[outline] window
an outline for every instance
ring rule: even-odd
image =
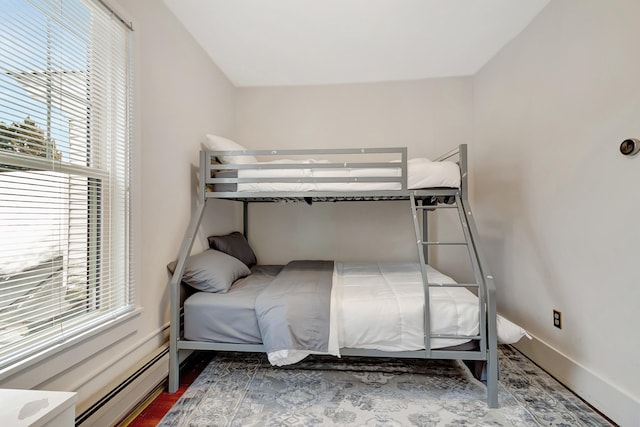
[[[0,369],[52,348],[131,310],[133,306],[133,288],[130,278],[129,205],[129,149],[131,130],[131,92],[130,29],[99,2],[92,0],[1,0],[0,5]]]

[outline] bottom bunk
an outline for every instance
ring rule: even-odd
[[[235,233],[228,236],[237,244],[220,247],[234,255],[211,249],[186,259],[182,281],[197,290],[184,300],[184,330],[174,346],[178,349],[196,349],[226,351],[249,351],[266,352],[272,365],[283,365],[295,363],[312,354],[454,359],[474,361],[477,376],[482,374],[477,362],[489,361],[496,350],[491,348],[489,336],[497,336],[499,341],[509,343],[517,341],[524,333],[522,329],[498,316],[497,331],[487,331],[495,323],[486,320],[497,313],[487,312],[478,297],[464,286],[455,286],[455,281],[427,265],[429,309],[425,312],[425,291],[420,264],[415,262],[369,262],[347,263],[327,261],[294,261],[284,266],[251,265],[255,260],[242,235]],[[487,381],[489,406],[496,406],[497,380]],[[170,375],[177,376],[175,364]]]

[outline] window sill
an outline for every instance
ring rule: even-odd
[[[10,386],[13,379],[24,374],[28,375],[35,373],[33,367],[38,364],[55,358],[61,353],[84,344],[89,344],[87,351],[76,352],[70,357],[65,357],[64,371],[70,369],[76,364],[81,362],[107,347],[112,343],[135,333],[138,329],[135,321],[143,311],[142,307],[134,309],[98,326],[54,346],[19,362],[13,364],[0,371],[0,386],[5,387]],[[101,340],[97,342],[91,338],[107,333],[111,335],[109,340]],[[20,382],[20,388],[28,388],[35,387],[37,383],[31,385]],[[55,376],[60,372],[46,370],[49,376]],[[43,375],[35,375],[38,379],[38,383],[43,381]]]

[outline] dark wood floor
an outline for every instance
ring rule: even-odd
[[[212,352],[195,352],[181,370],[179,390],[176,393],[170,394],[165,390],[160,393],[140,414],[127,425],[134,427],[155,427],[200,373],[209,363],[214,353]]]

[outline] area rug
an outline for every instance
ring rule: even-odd
[[[486,386],[472,377],[463,363],[456,361],[396,359],[312,357],[285,368],[272,367],[263,354],[239,353],[218,353],[162,420],[159,426],[444,426],[610,426],[610,423],[551,377],[511,347],[502,345],[499,352],[500,362],[499,408],[489,409],[486,404]]]

